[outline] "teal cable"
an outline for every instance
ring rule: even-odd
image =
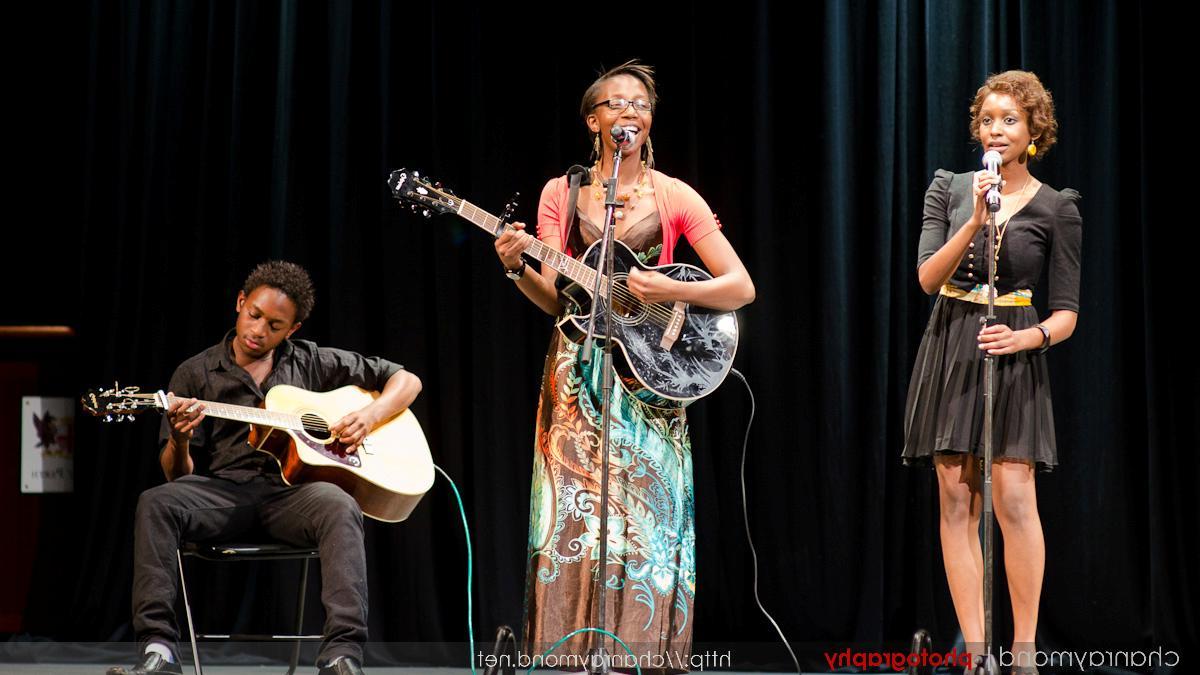
[[[473,555],[468,523],[462,498],[456,485],[443,469],[435,464],[434,468],[449,482],[457,501],[462,520],[467,549],[467,615],[470,664],[472,675],[476,675],[475,660],[475,647],[473,635],[472,579],[473,575]]]
[[[546,656],[571,637],[582,632],[596,632],[610,637],[620,644],[631,657],[634,657],[634,664],[638,675],[642,672],[640,666],[637,662],[636,656],[628,646],[618,637],[612,633],[598,628],[588,627],[575,630],[564,636],[548,649],[541,654],[539,658],[543,662]],[[536,660],[527,671],[527,675],[533,672],[536,667]]]

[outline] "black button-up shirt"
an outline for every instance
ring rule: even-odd
[[[177,396],[243,406],[261,406],[265,392],[276,385],[286,384],[312,391],[322,392],[353,384],[367,390],[380,391],[391,376],[404,368],[400,365],[378,357],[367,357],[341,349],[321,347],[308,340],[286,340],[275,349],[273,367],[260,388],[247,371],[233,361],[230,344],[234,336],[232,329],[221,342],[190,358],[178,366],[170,380],[169,390]],[[247,442],[250,427],[243,422],[207,417],[194,431],[189,449],[198,471],[243,483],[259,475],[277,478],[280,474],[277,462],[264,453],[256,451]],[[168,440],[170,429],[165,414],[160,429],[160,451]]]

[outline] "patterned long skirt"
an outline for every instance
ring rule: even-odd
[[[644,671],[685,672],[691,645],[691,618],[695,592],[695,548],[692,461],[684,408],[641,394],[634,394],[618,381],[610,402],[612,421],[609,467],[609,505],[607,561],[599,565],[601,455],[600,354],[586,367],[579,361],[579,347],[556,332],[547,357],[538,414],[532,488],[524,635],[526,656],[540,655],[566,634],[595,624],[600,578],[607,590],[605,630],[617,635],[632,650],[634,657],[610,638],[586,631],[567,640],[544,661],[545,667],[583,670],[570,656],[586,656],[592,639],[602,640],[615,668],[632,671],[635,656]]]

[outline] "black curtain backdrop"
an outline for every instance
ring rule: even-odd
[[[740,312],[743,336],[737,363],[758,396],[745,477],[764,600],[812,669],[834,645],[902,643],[921,625],[947,646],[957,631],[940,558],[934,474],[900,466],[902,413],[908,378],[930,306],[914,277],[921,200],[934,169],[973,170],[980,154],[969,137],[967,107],[986,74],[1014,67],[1035,70],[1055,95],[1062,140],[1034,170],[1050,186],[1079,188],[1084,225],[1082,307],[1078,330],[1050,355],[1061,468],[1037,479],[1048,552],[1038,643],[1045,648],[1192,647],[1197,641],[1198,426],[1191,265],[1195,249],[1190,184],[1174,156],[1195,151],[1189,61],[1177,59],[1173,13],[1157,3],[903,0],[788,6],[756,0],[723,10],[642,5],[628,10],[611,40],[601,32],[601,6],[482,3],[97,1],[83,6],[45,8],[10,22],[15,151],[5,323],[68,323],[80,331],[74,381],[46,382],[47,393],[69,394],[115,379],[157,388],[183,359],[215,342],[232,325],[234,297],[249,268],[265,258],[286,258],[308,266],[318,287],[318,305],[298,336],[399,360],[422,378],[426,388],[415,405],[439,463],[462,488],[476,552],[475,636],[488,642],[495,624],[521,625],[535,401],[552,322],[511,288],[484,234],[451,217],[423,220],[393,202],[384,183],[390,169],[415,166],[495,213],[515,190],[524,196],[517,215],[532,224],[543,181],[586,159],[590,144],[575,111],[597,68],[635,57],[657,66],[662,100],[652,131],[659,168],[694,185],[719,215],[759,288],[757,301]],[[111,427],[79,420],[74,495],[43,497],[38,556],[24,623],[29,635],[74,641],[130,639],[131,520],[139,492],[160,482],[153,422]],[[749,397],[733,379],[691,409],[698,522],[697,642],[771,643],[774,634],[753,603],[738,476]],[[442,478],[404,525],[368,525],[372,640],[383,642],[464,641],[465,548],[454,498]],[[264,570],[207,575],[206,616],[271,615],[273,602],[291,603],[290,582]],[[734,665],[789,665],[781,649],[735,651]],[[997,582],[998,639],[1012,638],[1006,586]]]

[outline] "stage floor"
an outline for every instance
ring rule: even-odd
[[[39,663],[26,664],[14,663],[0,663],[0,675],[101,675],[112,663],[81,664]],[[205,675],[273,675],[287,673],[287,665],[205,665],[204,670]],[[366,668],[367,675],[470,675],[470,670],[466,668],[380,668]],[[723,675],[761,675],[743,670],[712,670]],[[316,673],[317,669],[305,664],[295,670],[297,674],[306,675]],[[190,663],[184,666],[184,675],[191,675],[193,671]],[[533,673],[562,673],[562,671],[537,669]],[[478,670],[475,675],[482,675],[484,671]],[[525,670],[518,670],[517,674],[523,674]],[[810,675],[810,671],[805,671],[805,675]]]
[[[113,665],[131,666],[140,648],[138,644],[123,642],[90,643],[12,640],[0,643],[0,675],[100,675]],[[476,654],[476,675],[483,675],[486,667],[495,664],[491,651],[492,645],[455,643],[373,643],[366,644],[366,672],[375,675],[471,675],[468,654]],[[203,642],[200,649],[203,670],[210,675],[229,675],[244,673],[255,675],[285,674],[292,647],[291,643]],[[742,662],[741,668],[733,669],[729,658],[717,659],[713,652],[711,659],[703,659],[704,653],[693,654],[692,673],[708,671],[740,675],[769,671],[746,670],[746,666],[753,668],[758,664]],[[307,643],[302,646],[297,674],[315,675],[316,643]],[[190,650],[184,642],[182,660],[184,675],[194,674]],[[526,673],[530,663],[519,655],[513,661],[518,673]],[[745,654],[767,653],[764,646],[745,647]],[[569,672],[539,666],[534,673],[558,673]],[[558,662],[548,664],[565,667],[576,665]],[[766,660],[761,667],[772,668]],[[772,672],[786,672],[776,667]],[[457,661],[465,666],[452,666]]]

